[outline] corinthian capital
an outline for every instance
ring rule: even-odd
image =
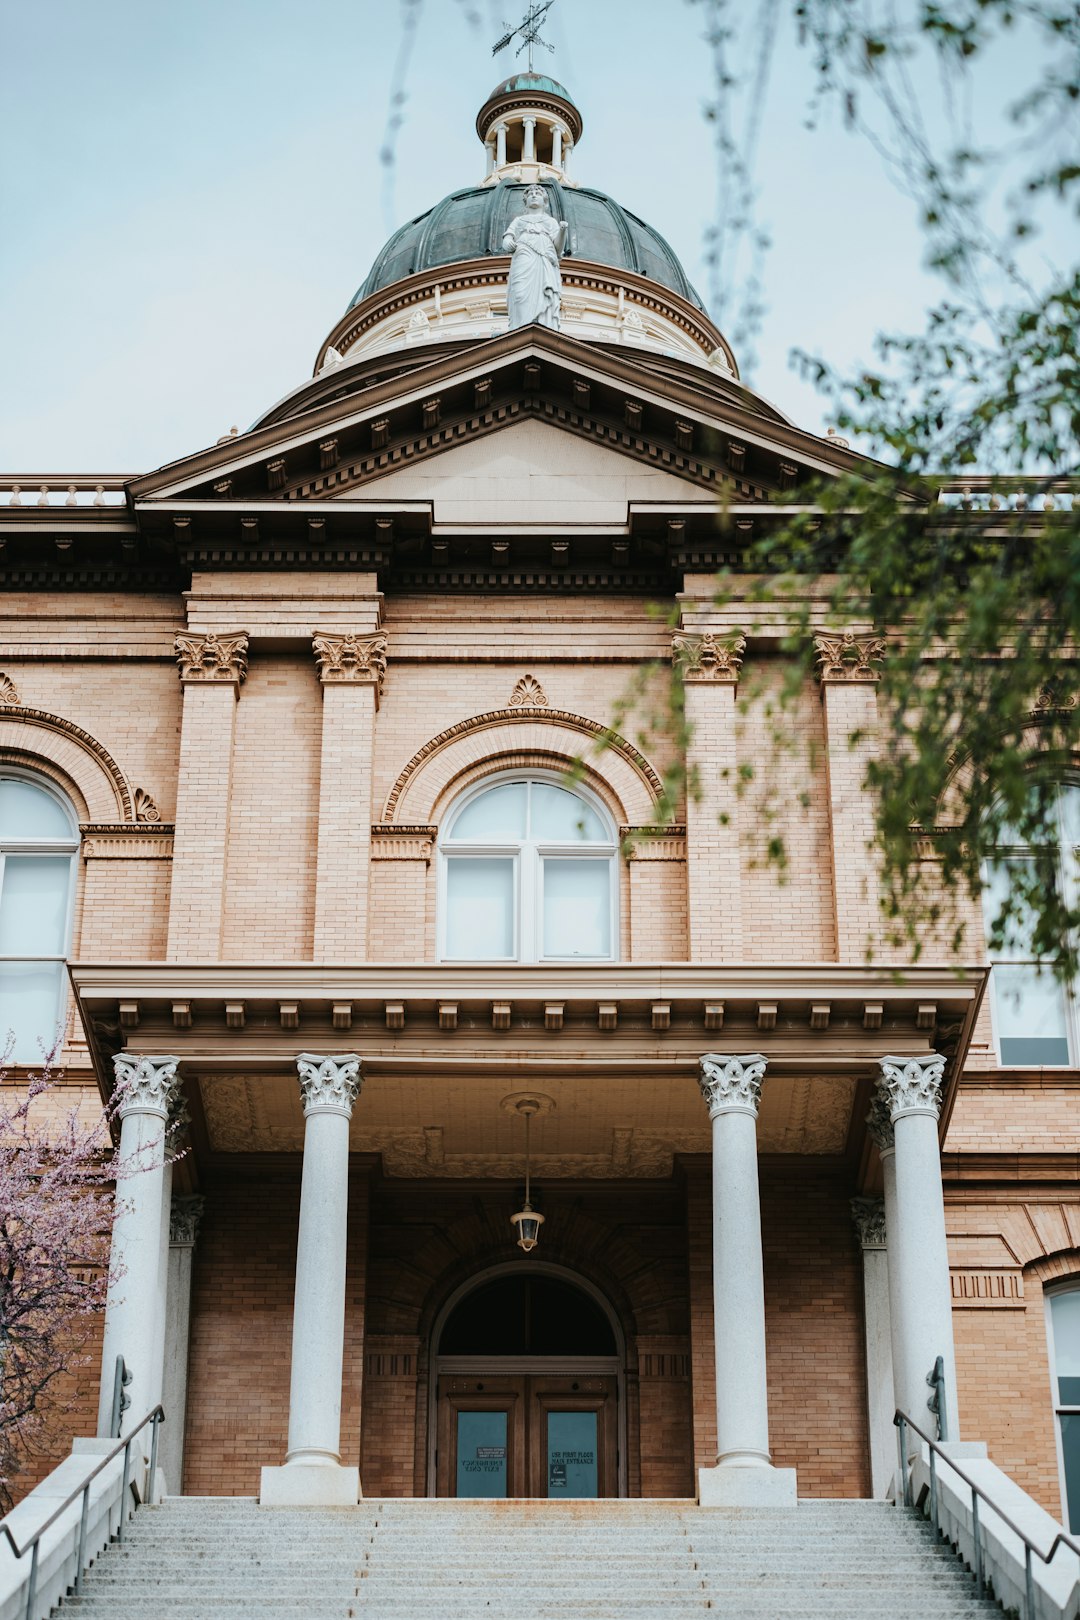
[[[685,682],[737,682],[746,645],[746,638],[738,632],[718,637],[713,631],[696,634],[677,632],[672,636],[671,651],[673,662]]]
[[[876,682],[880,677],[880,671],[876,668],[883,660],[887,645],[885,639],[878,637],[857,637],[853,631],[847,630],[840,636],[815,635],[814,640],[819,679],[823,682]]]
[[[117,1113],[121,1119],[131,1113],[145,1113],[167,1119],[179,1085],[177,1070],[180,1059],[175,1056],[134,1056],[119,1052],[113,1057],[118,1103]]]
[[[764,1055],[757,1053],[735,1055],[711,1053],[702,1056],[699,1061],[699,1085],[711,1119],[724,1112],[748,1112],[756,1117],[767,1060]]]
[[[296,1059],[305,1117],[316,1111],[340,1113],[349,1119],[362,1085],[359,1055],[352,1053],[327,1056],[310,1053],[299,1053]]]
[[[381,690],[387,664],[387,636],[383,633],[366,636],[315,632],[312,641],[320,681],[324,684],[336,683],[369,684],[374,685],[377,697]]]
[[[230,683],[238,686],[246,678],[248,663],[248,637],[245,632],[222,637],[212,633],[203,636],[180,634],[174,639],[181,682]]]
[[[170,1245],[178,1247],[194,1248],[205,1202],[204,1197],[197,1195],[174,1197],[171,1202],[170,1215]]]
[[[880,1199],[864,1198],[855,1198],[850,1201],[852,1217],[863,1249],[884,1249],[886,1245],[885,1210],[884,1201]]]
[[[893,1151],[895,1147],[895,1139],[888,1101],[876,1087],[871,1098],[870,1106],[866,1119],[868,1132],[881,1154]]]
[[[936,1119],[940,1112],[942,1082],[946,1059],[939,1053],[922,1057],[909,1058],[893,1056],[882,1057],[879,1062],[882,1073],[878,1083],[879,1091],[887,1103],[890,1118],[893,1123],[901,1116],[913,1113],[929,1113]]]

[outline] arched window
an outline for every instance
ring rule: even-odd
[[[0,776],[0,1047],[8,1048],[11,1061],[37,1064],[58,1045],[65,1002],[64,964],[70,937],[74,866],[78,845],[77,823],[71,808],[51,786],[23,775],[7,772]]]
[[[1053,1394],[1055,1406],[1062,1494],[1068,1526],[1073,1533],[1080,1529],[1080,1288],[1073,1287],[1049,1294],[1049,1329]]]
[[[537,775],[499,780],[467,795],[454,807],[440,842],[442,861],[441,956],[449,960],[534,962],[613,959],[616,937],[615,831],[603,807],[580,787],[572,789],[557,780]]]
[[[993,951],[993,1016],[1000,1060],[1003,1065],[1028,1066],[1067,1065],[1080,1060],[1075,1000],[1046,964],[1041,969],[1031,950],[1031,920],[1021,914],[1010,920],[1003,943]],[[1080,895],[1080,784],[1061,783],[1055,791],[1053,842],[1044,848],[1004,840],[985,868],[984,911],[989,929],[1011,890],[1015,892],[1014,879],[1020,866],[1040,868],[1040,882],[1056,886],[1071,907]]]

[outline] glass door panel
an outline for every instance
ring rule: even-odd
[[[595,1498],[599,1495],[598,1416],[596,1411],[566,1411],[550,1410],[547,1414],[547,1494],[549,1498]]]
[[[504,1411],[458,1409],[457,1418],[456,1475],[456,1497],[461,1498],[505,1498],[508,1493],[508,1413]]]

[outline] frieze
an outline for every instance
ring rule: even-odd
[[[877,682],[880,678],[879,666],[883,661],[887,646],[885,638],[871,636],[859,637],[850,629],[839,636],[814,635],[814,644],[819,679],[823,684],[829,682]]]
[[[394,824],[374,823],[372,829],[371,860],[410,860],[430,863],[438,833],[438,826],[421,824]]]
[[[627,859],[633,861],[652,861],[685,862],[687,855],[686,828],[685,824],[672,824],[665,826],[643,825],[620,825],[619,830],[620,844]]]
[[[951,1271],[950,1279],[953,1308],[1025,1308],[1023,1273],[1019,1270],[1002,1271]]]
[[[158,822],[154,823],[109,823],[83,824],[80,829],[82,835],[80,853],[84,860],[105,859],[172,860],[174,845],[174,824]]]
[[[177,634],[174,644],[182,682],[231,683],[238,686],[246,679],[248,664],[248,637],[245,631],[221,637],[215,633],[203,635]]]

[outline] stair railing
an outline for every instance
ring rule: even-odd
[[[159,1404],[141,1420],[135,1428],[98,1462],[82,1483],[76,1487],[23,1545],[19,1546],[6,1520],[0,1522],[0,1527],[17,1561],[31,1552],[24,1620],[33,1620],[37,1589],[39,1550],[42,1537],[81,1495],[81,1507],[74,1593],[81,1596],[86,1553],[90,1485],[118,1455],[123,1454],[123,1464],[117,1542],[123,1542],[125,1522],[125,1500],[130,1482],[131,1444],[148,1424],[152,1425],[151,1449],[149,1466],[150,1490],[153,1491],[157,1465],[159,1427],[165,1416],[163,1407]]]
[[[972,1530],[975,1554],[974,1580],[980,1597],[987,1592],[979,1512],[980,1499],[988,1506],[1002,1523],[1018,1537],[1025,1549],[1025,1607],[1022,1620],[1036,1620],[1034,1569],[1033,1560],[1036,1556],[1047,1567],[1060,1546],[1065,1545],[1080,1556],[1080,1541],[1063,1530],[1058,1532],[1047,1551],[1043,1551],[991,1498],[988,1492],[967,1473],[959,1461],[948,1455],[946,1448],[917,1425],[909,1415],[898,1409],[893,1416],[897,1430],[900,1476],[904,1506],[913,1506],[912,1473],[908,1459],[908,1432],[916,1435],[929,1449],[930,1493],[930,1518],[936,1536],[941,1537],[937,1461],[939,1454],[950,1469],[971,1490]]]

